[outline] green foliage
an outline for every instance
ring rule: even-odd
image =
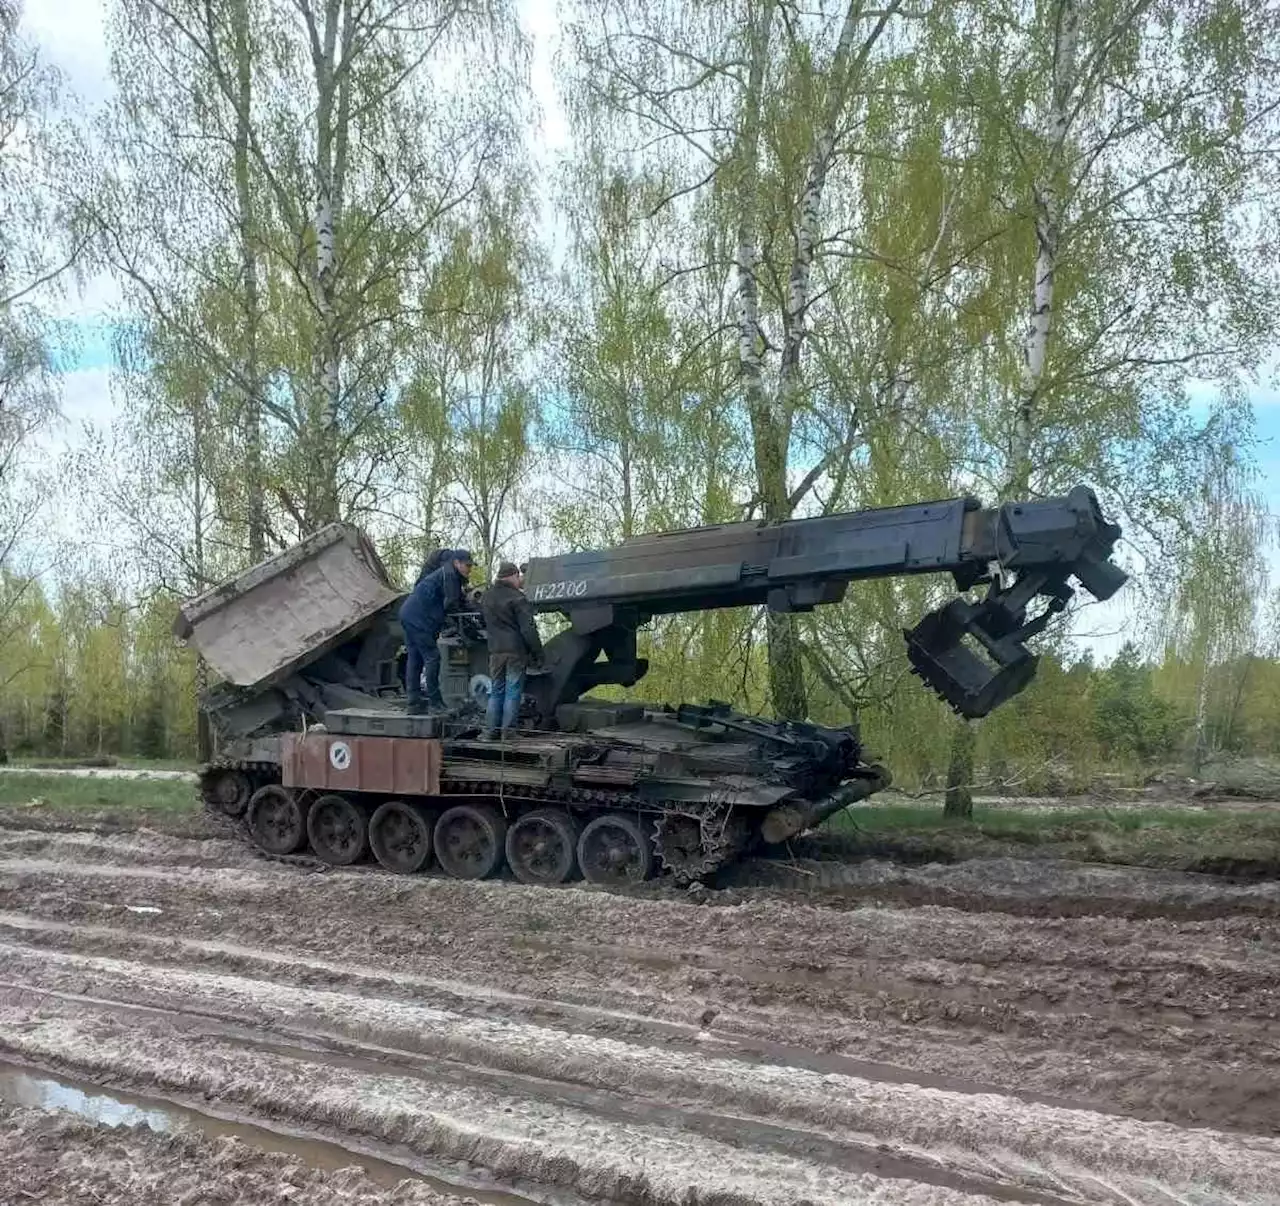
[[[396,580],[407,585],[431,548],[468,543],[484,562],[556,548],[597,547],[663,529],[899,504],[971,492],[992,498],[1094,483],[1146,562],[1162,639],[1101,669],[1070,658],[1066,633],[1051,633],[1033,686],[974,730],[974,779],[1039,789],[1208,752],[1261,752],[1280,739],[1280,649],[1258,614],[1265,590],[1263,517],[1248,476],[1250,417],[1231,395],[1206,425],[1189,400],[1195,380],[1233,381],[1256,368],[1277,333],[1274,148],[1280,8],[1243,0],[792,6],[757,1],[567,0],[560,71],[573,145],[554,170],[540,173],[522,143],[531,119],[513,6],[299,0],[111,0],[108,29],[116,94],[95,131],[91,182],[55,153],[51,77],[23,75],[48,198],[20,192],[6,108],[0,104],[0,191],[22,199],[0,233],[0,299],[47,267],[54,234],[93,229],[96,256],[123,292],[114,383],[121,418],[67,466],[88,543],[111,551],[40,578],[9,551],[48,484],[15,476],[17,446],[52,414],[54,371],[39,316],[0,312],[0,718],[11,746],[51,752],[186,753],[194,740],[193,661],[168,635],[172,605],[336,516],[368,527]],[[640,636],[651,673],[630,694],[669,703],[712,696],[861,726],[869,748],[905,782],[935,786],[946,772],[952,719],[908,674],[900,635],[951,588],[924,578],[856,584],[841,604],[771,625],[756,611],[658,618]],[[1039,368],[1028,367],[1033,306],[1050,319]],[[27,61],[4,24],[0,85]],[[1032,303],[1050,268],[1053,304]]]
[[[1280,817],[1273,811],[1249,812],[1137,803],[1131,806],[1074,808],[974,807],[972,818],[953,820],[931,805],[886,803],[847,810],[831,818],[826,827],[845,848],[942,860],[977,857],[1039,857],[1194,870],[1230,870],[1272,876],[1280,865]]]
[[[1133,643],[1126,643],[1110,666],[1096,676],[1093,724],[1099,746],[1105,757],[1114,761],[1151,765],[1167,760],[1177,750],[1179,727],[1176,710],[1170,701],[1157,695],[1151,668],[1141,663],[1138,650]]]
[[[153,758],[192,757],[195,751],[194,658],[171,636],[174,598],[160,593],[138,608],[125,608],[110,591],[87,583],[64,582],[52,600],[35,587],[25,594],[20,611],[21,623],[13,639],[0,644],[0,727],[11,755],[133,755]]]

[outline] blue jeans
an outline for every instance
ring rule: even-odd
[[[503,730],[511,730],[516,727],[525,679],[525,666],[523,660],[507,655],[495,655],[491,660],[491,687],[485,722],[485,733],[494,734],[500,726]]]
[[[411,705],[421,704],[423,698],[422,681],[425,674],[427,702],[432,706],[443,707],[443,700],[440,687],[440,657],[437,642],[439,629],[424,628],[402,620],[405,635],[406,653],[406,694]]]

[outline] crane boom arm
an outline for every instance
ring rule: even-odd
[[[562,612],[571,626],[547,645],[548,675],[534,687],[546,712],[600,683],[634,684],[648,667],[635,653],[635,630],[656,615],[762,604],[777,612],[801,612],[840,601],[852,581],[940,572],[951,573],[959,592],[986,585],[985,596],[975,603],[959,595],[904,633],[913,670],[961,715],[982,716],[1024,688],[1035,674],[1036,658],[1025,645],[1074,594],[1071,578],[1099,600],[1111,597],[1127,579],[1110,558],[1121,529],[1104,518],[1094,493],[1083,485],[1060,497],[985,508],[975,499],[963,498],[793,520],[777,524],[741,523],[636,537],[612,548],[531,560],[525,589],[536,610]],[[1045,610],[1029,619],[1027,606],[1043,597]]]

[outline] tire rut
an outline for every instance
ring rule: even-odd
[[[998,1201],[1036,1203],[1046,1206],[1071,1206],[1077,1199],[983,1177],[966,1176],[926,1158],[894,1154],[887,1146],[830,1138],[817,1133],[739,1116],[669,1105],[649,1098],[633,1099],[564,1082],[434,1058],[406,1050],[301,1033],[259,1034],[201,1011],[182,1011],[20,986],[0,980],[0,989],[17,989],[64,1002],[88,1006],[122,1017],[164,1017],[177,1022],[182,1033],[229,1039],[238,1045],[322,1067],[338,1067],[381,1075],[409,1076],[436,1084],[446,1083],[462,1089],[478,1085],[497,1091],[518,1091],[524,1096],[590,1113],[593,1117],[621,1123],[655,1124],[694,1133],[729,1144],[748,1143],[751,1147],[822,1162],[836,1168],[985,1195]],[[189,1028],[180,1024],[188,1019],[195,1024]]]

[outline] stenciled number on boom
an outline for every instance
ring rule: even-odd
[[[575,581],[565,581],[541,584],[533,588],[533,596],[536,601],[545,601],[566,598],[577,598],[586,594],[589,586],[589,580],[584,579]]]

